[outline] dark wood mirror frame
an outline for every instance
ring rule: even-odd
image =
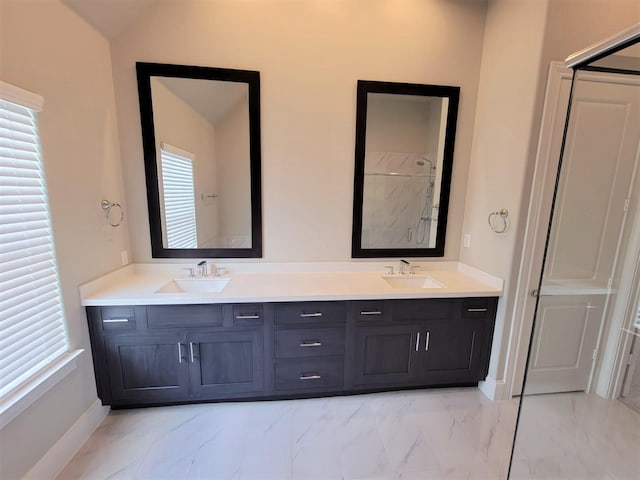
[[[352,237],[352,258],[415,257],[444,257],[446,231],[457,119],[460,87],[450,86],[370,81],[359,80],[357,86],[354,194]],[[448,99],[447,121],[445,131],[442,174],[435,247],[432,248],[362,248],[363,207],[367,116],[367,97],[368,93],[374,93],[436,97]]]
[[[262,258],[262,222],[261,177],[260,102],[260,77],[258,71],[251,71],[195,66],[137,62],[136,67],[138,86],[148,206],[152,254],[153,258]],[[248,87],[249,121],[251,232],[251,248],[167,248],[163,245],[162,222],[157,167],[157,157],[151,89],[151,77],[169,77],[246,83]]]

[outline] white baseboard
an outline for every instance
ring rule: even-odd
[[[504,379],[497,381],[491,377],[487,376],[485,381],[480,381],[478,385],[479,390],[488,398],[492,400],[505,400],[509,398],[509,397]]]
[[[51,480],[56,478],[66,465],[93,433],[102,422],[109,412],[109,408],[102,406],[100,400],[96,400],[78,419],[69,429],[49,450],[31,470],[26,475],[23,479],[30,480]]]

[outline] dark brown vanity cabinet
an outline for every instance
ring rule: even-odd
[[[98,393],[103,402],[115,407],[248,398],[283,398],[431,386],[472,385],[485,378],[488,366],[497,298],[474,298],[301,302],[250,304],[178,305],[87,307]]]
[[[450,299],[404,300],[382,302],[373,310],[370,302],[354,302],[355,316],[352,382],[355,388],[424,386],[464,384],[473,384],[485,378],[493,327],[497,299],[489,298],[472,299]],[[371,311],[381,312],[373,315]]]
[[[277,394],[318,392],[336,392],[344,389],[344,368],[347,314],[347,302],[293,302],[276,304],[274,314],[274,389]]]
[[[262,305],[233,306],[229,305],[182,305],[176,306],[119,307],[89,307],[88,314],[98,391],[103,403],[116,406],[169,403],[244,396],[263,393],[264,387],[264,338]],[[131,313],[126,318],[123,313]]]
[[[179,401],[189,396],[188,366],[184,353],[184,339],[175,334],[145,335],[116,334],[106,335],[104,340],[110,391],[112,400],[116,404],[124,402],[141,403],[172,402]]]

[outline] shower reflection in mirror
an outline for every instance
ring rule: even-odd
[[[356,177],[354,205],[354,227],[353,256],[443,256],[444,240],[459,88],[453,87],[383,82],[358,81],[358,113],[356,139]]]

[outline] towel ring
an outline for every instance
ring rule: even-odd
[[[510,223],[508,219],[509,213],[507,209],[502,209],[497,211],[491,212],[488,217],[488,222],[491,229],[496,233],[500,234],[504,233],[509,230]],[[502,224],[495,225],[496,218],[500,218]]]
[[[107,200],[102,200],[101,205],[104,212],[107,223],[112,227],[117,227],[121,225],[124,219],[124,211],[119,203],[111,202]],[[114,222],[111,219],[111,212],[114,207],[120,210],[120,217],[118,221]]]

